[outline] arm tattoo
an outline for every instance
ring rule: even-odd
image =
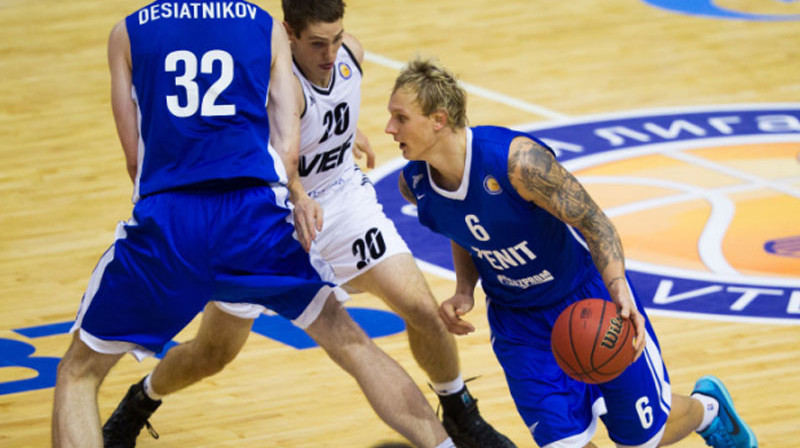
[[[575,177],[556,161],[552,153],[534,141],[526,139],[517,139],[512,142],[509,160],[509,177],[518,189],[520,194],[546,210],[562,221],[579,229],[586,240],[596,266],[601,274],[612,261],[623,261],[624,257],[620,240],[613,225]]]
[[[602,274],[611,262],[618,261],[624,263],[624,255],[620,240],[612,224],[604,214],[602,214],[602,219],[595,222],[591,225],[582,229],[582,232],[585,238],[594,262],[600,273]],[[613,279],[609,284],[613,283]]]

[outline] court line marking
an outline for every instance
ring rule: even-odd
[[[556,121],[538,121],[516,124],[513,129],[530,131],[545,128],[550,128],[563,125],[573,125],[632,118],[639,118],[690,113],[702,113],[711,112],[724,113],[747,112],[780,109],[800,109],[800,102],[774,102],[770,103],[739,103],[720,105],[708,105],[678,106],[632,109],[623,111],[605,112],[578,116]]]
[[[671,204],[690,201],[696,199],[702,199],[708,202],[711,208],[711,212],[698,239],[698,249],[700,258],[707,268],[716,274],[731,275],[740,274],[726,261],[722,248],[724,237],[735,215],[735,205],[728,197],[716,191],[697,187],[692,185],[664,180],[622,176],[579,176],[581,182],[585,184],[597,183],[602,184],[621,184],[651,186],[682,191],[686,194],[675,195],[645,200],[605,209],[605,213],[610,217],[619,216]]]
[[[470,94],[518,109],[527,112],[547,117],[552,119],[561,120],[569,118],[569,116],[538,105],[519,100],[519,99],[465,82],[459,80],[459,84]],[[365,51],[365,60],[379,65],[397,70],[400,70],[406,64],[368,51]]]
[[[687,153],[683,151],[665,152],[662,155],[713,171],[727,175],[766,189],[773,189],[794,197],[800,199],[800,190],[774,182],[769,179],[747,173],[734,168],[728,167],[713,161]]]

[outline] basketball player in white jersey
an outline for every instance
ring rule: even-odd
[[[416,360],[426,372],[442,403],[444,427],[458,447],[514,447],[513,443],[482,419],[461,375],[455,341],[438,316],[436,302],[405,243],[378,203],[373,185],[354,162],[353,150],[367,154],[369,167],[374,164],[374,156],[367,140],[357,130],[361,93],[363,49],[357,39],[343,31],[344,3],[340,0],[283,0],[285,24],[290,39],[301,102],[301,139],[298,172],[301,185],[292,185],[292,192],[305,190],[306,195],[294,194],[295,218],[298,237],[307,250],[315,240],[316,248],[334,271],[337,283],[352,291],[366,291],[380,297],[405,320],[411,349]],[[128,394],[103,428],[109,438],[134,440],[148,419],[163,397],[219,371],[236,356],[246,340],[254,319],[264,310],[262,306],[216,302],[206,308],[197,338],[172,349],[150,375],[132,387]],[[145,401],[134,402],[134,395]]]

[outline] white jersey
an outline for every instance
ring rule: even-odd
[[[295,62],[293,68],[302,85],[305,102],[305,110],[301,120],[300,137],[301,135],[298,170],[301,181],[308,194],[313,198],[330,186],[341,181],[353,171],[356,165],[352,152],[360,109],[362,73],[360,65],[347,47],[343,44],[338,52],[329,84],[325,89],[310,83]]]
[[[302,183],[308,194],[322,206],[324,213],[324,223],[313,244],[334,272],[336,284],[343,285],[394,255],[411,253],[391,220],[384,213],[372,184],[356,165],[352,152],[360,106],[361,68],[349,50],[343,44],[338,53],[329,87],[323,89],[310,83],[295,64],[294,71],[301,82],[306,104],[306,109],[301,119],[301,134],[299,172]],[[245,319],[254,319],[265,310],[263,306],[251,304],[214,302],[224,312]]]

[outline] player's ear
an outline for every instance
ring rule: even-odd
[[[290,25],[285,21],[282,22],[282,23],[289,38],[292,43],[295,39],[295,35]]]
[[[441,109],[436,111],[431,115],[434,123],[434,128],[437,132],[442,129],[448,125],[448,113],[444,110]]]

